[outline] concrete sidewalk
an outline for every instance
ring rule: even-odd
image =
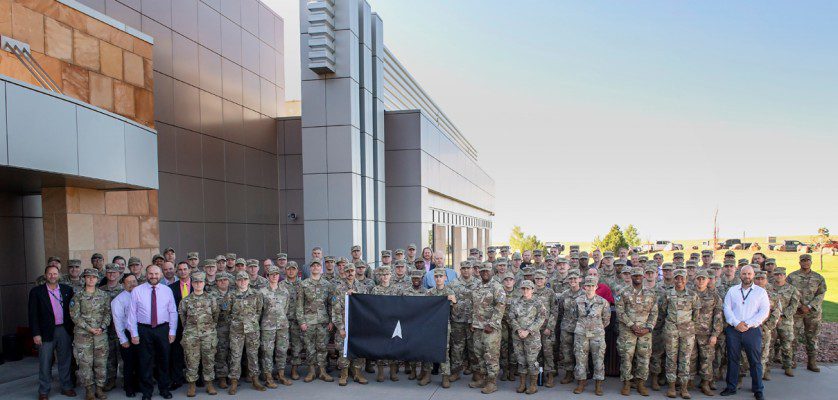
[[[351,383],[343,388],[333,383],[317,381],[308,384],[296,380],[292,386],[260,392],[253,390],[248,383],[241,387],[236,397],[243,399],[266,399],[270,398],[375,400],[382,399],[411,400],[454,400],[495,398],[500,399],[554,399],[558,397],[580,399],[622,398],[619,393],[621,386],[617,378],[607,378],[605,384],[605,395],[601,397],[593,395],[593,383],[589,384],[585,393],[578,395],[572,393],[573,385],[559,385],[554,388],[539,387],[539,393],[529,396],[516,393],[514,382],[500,382],[499,390],[491,395],[482,395],[479,390],[466,387],[470,376],[455,382],[451,389],[441,389],[441,376],[433,376],[432,383],[424,387],[418,386],[415,381],[408,380],[404,374],[400,374],[400,381],[378,383],[373,381],[366,385]],[[797,376],[793,378],[786,377],[781,370],[775,368],[772,372],[773,380],[765,383],[765,393],[767,399],[830,399],[838,396],[838,365],[823,365],[821,374],[811,373],[802,368],[796,370]],[[37,399],[37,359],[29,357],[22,361],[0,365],[0,399]],[[754,399],[747,382],[743,389],[730,399]],[[197,398],[220,399],[231,397],[225,391],[219,390],[219,396],[209,396],[199,387]],[[119,388],[108,393],[108,400],[127,399]],[[175,398],[186,399],[185,386],[173,392]],[[51,397],[59,400],[68,398],[61,396],[56,381]],[[651,391],[650,399],[666,399],[664,392]],[[690,391],[694,399],[708,398],[696,390]],[[83,391],[79,391],[76,399],[83,400]],[[633,391],[631,396],[641,398],[639,394]],[[156,395],[153,399],[162,399]]]

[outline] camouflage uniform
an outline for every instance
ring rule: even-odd
[[[78,381],[85,386],[95,385],[102,388],[106,383],[108,352],[108,340],[107,331],[111,321],[111,310],[109,296],[97,287],[93,293],[82,290],[75,294],[70,303],[70,316],[74,324],[74,333],[73,344],[75,359],[78,365]],[[95,269],[89,268],[83,272],[82,277],[90,274],[99,276]],[[94,335],[88,330],[99,328],[103,330],[102,334]]]
[[[772,337],[778,324],[783,312],[781,300],[779,296],[772,290],[766,290],[769,298],[770,309],[768,318],[764,321],[760,327],[762,335],[762,347],[761,360],[763,373],[767,372],[766,366],[769,360],[771,353],[771,345]],[[760,271],[758,274],[765,276],[767,281],[767,275],[765,271]]]
[[[563,366],[566,373],[571,373],[575,370],[574,341],[575,332],[578,316],[575,300],[580,296],[584,296],[584,291],[581,289],[574,291],[569,287],[561,296],[559,301],[560,307],[559,313],[560,315],[560,349]]]
[[[715,355],[713,365],[714,371],[722,371],[726,369],[727,362],[726,347],[726,337],[723,329],[717,341]],[[738,269],[737,274],[732,278],[728,278],[724,274],[720,276],[716,285],[716,289],[720,298],[723,300],[730,288],[741,283],[741,281],[738,277]],[[745,357],[742,361],[746,361]],[[724,374],[720,374],[720,376],[724,376]]]
[[[451,349],[450,354],[452,369],[457,372],[463,371],[467,361],[474,368],[477,364],[477,357],[474,351],[473,334],[470,329],[472,321],[473,311],[472,291],[479,285],[479,279],[472,277],[467,281],[460,278],[450,286],[454,292],[458,302],[458,307],[452,310],[451,319],[451,331],[450,335],[451,343]]]
[[[289,296],[287,317],[289,326],[289,344],[291,361],[291,365],[295,367],[302,363],[301,354],[304,345],[302,333],[296,311],[297,307],[298,295],[300,288],[300,280],[298,276],[293,282],[286,279],[279,283],[287,290]]]
[[[695,344],[694,320],[696,321],[702,305],[700,299],[693,291],[685,288],[682,292],[673,288],[665,291],[662,307],[665,318],[663,333],[666,355],[666,362],[665,369],[667,381],[671,383],[676,383],[676,378],[681,380],[681,385],[686,385],[690,377],[689,361]],[[686,270],[677,270],[676,274],[686,275]]]
[[[558,316],[556,293],[551,288],[547,287],[539,288],[536,285],[533,295],[534,298],[538,298],[547,310],[547,316],[543,324],[538,330],[541,341],[541,346],[543,365],[543,372],[552,374],[556,369],[554,357],[554,349],[556,341],[556,334],[555,329]],[[544,277],[546,282],[546,275],[542,272],[537,272],[535,278]],[[550,335],[544,334],[544,329],[550,329]],[[519,353],[518,357],[519,361],[521,356]]]
[[[355,293],[362,294],[366,293],[366,287],[355,280],[350,284],[347,280],[343,280],[335,284],[332,290],[331,303],[331,310],[332,320],[337,330],[345,329],[346,296],[347,292],[351,290]],[[335,346],[339,353],[338,368],[341,369],[352,367],[360,367],[364,365],[365,359],[359,359],[349,360],[343,351],[345,338],[342,338],[339,334],[335,334]],[[351,269],[354,275],[354,265]]]
[[[186,367],[185,377],[187,382],[192,383],[197,381],[199,377],[199,364],[202,365],[202,376],[205,382],[212,382],[215,377],[214,367],[218,337],[216,330],[216,326],[219,316],[219,309],[216,296],[205,292],[200,294],[193,293],[181,300],[178,308],[179,320],[183,326],[183,335],[181,341],[184,350]],[[192,282],[205,281],[205,275],[200,272],[193,274],[191,278]]]
[[[285,286],[278,284],[276,289],[271,289],[270,283],[259,290],[263,298],[263,306],[261,316],[261,365],[263,374],[272,374],[276,371],[284,371],[286,363],[289,337],[289,326],[287,317],[289,301],[289,294]],[[270,266],[267,273],[279,273],[279,268],[275,266]]]
[[[501,335],[501,322],[506,305],[505,300],[506,294],[502,287],[496,283],[491,281],[485,283],[481,282],[472,292],[472,321],[474,349],[474,354],[479,355],[477,364],[471,367],[492,382],[496,379],[499,368],[499,359]],[[491,270],[490,266],[483,264],[479,270]],[[490,334],[484,331],[484,327],[490,327],[494,330]]]
[[[775,293],[778,296],[781,310],[781,318],[777,326],[776,331],[777,340],[774,345],[777,348],[782,360],[782,365],[784,369],[792,369],[794,356],[792,351],[795,340],[794,323],[794,318],[800,299],[798,289],[787,282],[782,286],[774,286]]]
[[[534,296],[529,300],[522,297],[517,298],[512,302],[509,317],[517,361],[518,373],[522,375],[529,374],[533,376],[538,375],[540,367],[538,361],[538,355],[542,348],[542,335],[537,335],[548,319],[548,312],[542,299]],[[522,339],[518,333],[519,329],[529,331],[529,335]],[[530,288],[534,285],[527,284]]]
[[[108,337],[108,354],[106,380],[109,385],[115,384],[117,376],[119,350],[120,346],[118,337],[115,330],[113,323],[111,323],[107,331]],[[112,302],[114,298],[124,291],[124,287],[121,283],[111,287],[106,284],[98,288],[107,294],[111,302]],[[106,264],[106,271],[114,271],[121,272],[121,267],[117,264]]]
[[[232,296],[235,289],[229,289],[223,293],[216,286],[208,292],[215,297],[216,303],[219,309],[219,315],[216,324],[216,335],[217,339],[216,343],[215,364],[214,372],[216,377],[221,378],[226,378],[229,374],[229,369],[230,329]],[[230,274],[226,272],[219,272],[215,280],[222,279],[232,280]]]
[[[264,303],[262,295],[254,289],[248,287],[246,291],[242,292],[238,288],[232,289],[231,305],[229,375],[231,379],[238,380],[241,376],[241,361],[244,350],[246,350],[248,374],[255,380],[259,374],[259,354],[260,328],[259,321]],[[240,271],[236,276],[237,280],[249,278],[246,272]]]
[[[329,302],[331,295],[331,284],[325,280],[309,278],[302,282],[297,293],[296,317],[300,324],[307,324],[307,329],[303,334],[308,362],[311,367],[318,366],[323,368],[327,366],[326,361],[327,343],[329,334],[328,327],[330,321]]]
[[[575,371],[575,376],[578,381],[587,380],[587,368],[590,354],[592,359],[593,369],[593,380],[600,381],[605,380],[604,369],[604,359],[606,347],[605,336],[605,328],[610,324],[610,307],[608,301],[597,295],[590,299],[584,293],[573,300],[577,319],[574,335],[574,355],[576,360]],[[592,285],[596,286],[597,278],[587,277],[585,281],[586,286]]]
[[[517,371],[517,356],[513,342],[514,341],[512,327],[509,317],[513,301],[521,297],[520,291],[514,288],[507,290],[504,286],[505,296],[505,308],[504,315],[502,319],[502,333],[499,359],[500,367],[508,374],[508,378],[513,380],[511,372]],[[514,275],[510,272],[506,272],[502,278],[510,277],[514,279]]]
[[[451,374],[451,365],[449,357],[450,331],[451,333],[450,318],[446,338],[446,360],[438,366],[440,374],[446,376]],[[443,296],[447,298],[450,295],[454,295],[456,299],[455,291],[449,286],[445,286],[439,290],[436,286],[427,290],[426,295],[429,296]],[[432,364],[428,362],[422,362],[422,370],[430,374],[432,368]],[[457,303],[452,305],[452,311],[457,308],[459,304],[459,299]],[[444,270],[440,269],[439,271],[444,275]]]
[[[407,279],[402,282],[409,282],[406,287],[405,284],[399,285],[399,289],[404,296],[428,296],[428,290],[420,282],[420,286],[418,288],[414,288],[411,281],[411,276],[406,275]],[[406,368],[410,368],[413,372],[420,364],[424,367],[424,363],[413,362],[409,362]],[[423,275],[421,270],[411,271],[411,274],[416,274],[420,279]],[[450,318],[449,320],[449,329],[450,327]],[[391,287],[393,284],[391,281]],[[446,351],[446,355],[449,353]],[[396,277],[394,275],[393,279]],[[427,370],[430,372],[430,369]]]
[[[672,288],[673,284],[668,284],[663,281],[656,283],[655,289],[658,300],[658,317],[653,331],[652,346],[652,355],[650,359],[650,376],[655,380],[663,371],[663,363],[665,355],[665,344],[663,331],[666,317],[666,311],[663,307],[664,298],[667,290]],[[672,269],[671,263],[664,263],[662,269]]]
[[[690,358],[690,369],[693,375],[698,375],[702,381],[707,381],[712,382],[714,379],[713,372],[716,347],[708,344],[710,337],[719,337],[724,329],[725,324],[723,312],[723,299],[719,297],[717,291],[708,287],[703,292],[696,290],[695,292],[699,299],[700,303],[700,308],[694,323],[695,337],[695,347],[692,352]],[[699,271],[698,276],[702,276],[703,271]]]
[[[621,362],[620,367],[620,379],[625,382],[634,378],[646,381],[649,373],[649,364],[652,348],[652,333],[658,317],[658,310],[657,293],[652,289],[643,287],[641,282],[641,289],[636,289],[632,286],[625,289],[619,301],[616,302],[616,312],[619,323],[619,332],[617,342],[617,347]],[[633,325],[649,329],[649,333],[641,336],[636,336],[631,329]]]
[[[376,295],[381,295],[398,296],[402,295],[401,289],[390,284],[389,286],[384,286],[379,284],[373,287],[370,291],[371,294]],[[385,366],[389,363],[393,362],[395,360],[377,360],[377,364],[379,368],[383,368]],[[381,272],[386,270],[389,274],[389,267],[385,266],[381,266],[376,269],[376,275],[379,275]],[[391,380],[394,375],[394,371],[391,371]]]
[[[800,294],[800,305],[805,305],[810,307],[811,311],[806,315],[796,312],[794,317],[795,333],[795,337],[799,339],[793,343],[793,354],[797,353],[796,352],[798,341],[803,341],[810,359],[814,359],[818,353],[818,338],[822,316],[822,305],[827,287],[824,278],[818,273],[811,270],[807,273],[797,270],[789,274],[787,279],[788,283],[797,288]]]

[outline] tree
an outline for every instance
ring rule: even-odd
[[[641,240],[638,232],[636,228],[631,224],[627,226],[627,227],[623,234],[626,241],[630,247],[635,247],[641,245]]]
[[[830,242],[830,233],[828,228],[824,227],[820,227],[818,230],[818,235],[813,237],[812,236],[812,241],[816,244],[825,244]]]
[[[522,230],[520,226],[513,226],[512,231],[510,235],[509,242],[510,247],[514,250],[523,252],[525,250],[542,249],[544,246],[542,242],[534,235],[527,235]]]
[[[619,225],[614,224],[604,238],[600,240],[598,236],[593,243],[595,247],[603,251],[611,251],[616,253],[620,247],[629,247],[625,237],[619,226]]]

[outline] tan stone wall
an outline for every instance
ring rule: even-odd
[[[58,85],[66,95],[118,114],[150,127],[154,128],[153,96],[152,45],[123,31],[53,0],[0,0],[0,34],[28,43],[34,57]],[[36,85],[37,81],[13,54],[0,50],[0,74]]]
[[[108,262],[117,254],[127,258],[133,256],[139,257],[145,265],[150,264],[152,255],[159,252],[159,231],[157,190],[148,190],[110,191],[69,187],[43,188],[42,195],[45,247],[46,257],[56,255],[65,260],[75,258],[80,259],[86,264],[94,252],[103,254]]]

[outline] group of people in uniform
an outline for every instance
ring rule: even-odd
[[[688,390],[696,386],[706,395],[713,395],[716,382],[724,377],[725,360],[723,300],[728,289],[740,282],[739,269],[747,265],[756,270],[754,283],[769,291],[772,311],[763,325],[763,365],[776,360],[787,376],[794,376],[794,351],[800,341],[806,345],[809,370],[817,372],[818,335],[826,286],[823,277],[811,269],[811,255],[800,254],[800,269],[790,273],[759,252],[750,259],[737,260],[734,251],[725,251],[723,261],[714,261],[714,251],[706,250],[686,257],[678,251],[668,263],[659,252],[650,259],[627,250],[586,252],[572,246],[566,258],[559,246],[511,253],[509,246],[488,247],[485,258],[481,249],[470,249],[468,258],[459,263],[454,280],[445,265],[428,265],[428,258],[416,257],[415,244],[409,250],[383,251],[381,261],[371,265],[360,258],[361,246],[352,246],[350,258],[327,256],[308,260],[305,279],[299,265],[280,252],[274,260],[244,260],[231,253],[198,263],[198,253],[189,253],[186,267],[177,276],[190,282],[190,290],[180,301],[177,310],[188,397],[195,396],[198,384],[210,395],[218,394],[215,385],[235,395],[243,378],[259,391],[291,384],[293,380],[334,382],[330,372],[332,361],[339,371],[338,384],[369,383],[364,373],[375,373],[375,381],[398,380],[401,368],[421,386],[431,383],[433,364],[413,361],[348,359],[341,351],[345,338],[345,296],[357,293],[412,296],[445,296],[452,305],[448,334],[448,360],[437,366],[445,389],[465,375],[472,375],[468,386],[488,394],[497,391],[497,381],[517,381],[517,393],[537,393],[540,377],[545,387],[575,383],[574,393],[582,393],[593,379],[595,395],[603,395],[608,328],[615,331],[622,396],[634,390],[648,397],[647,380],[655,391],[668,384],[667,397],[691,398]],[[75,325],[73,343],[78,378],[87,390],[87,400],[102,399],[115,387],[118,349],[133,346],[122,327],[131,290],[146,281],[145,269],[137,257],[108,264],[94,256],[91,267],[81,270],[80,260],[69,260],[68,271],[59,281],[75,288],[69,311]],[[123,359],[126,392],[133,398],[137,371]],[[164,267],[175,252],[168,248],[165,256],[155,254],[152,266]],[[333,343],[338,351],[329,355],[328,343]],[[430,289],[424,283],[427,275],[433,277]],[[764,380],[770,380],[770,368],[764,368]],[[307,367],[302,377],[303,348]]]

